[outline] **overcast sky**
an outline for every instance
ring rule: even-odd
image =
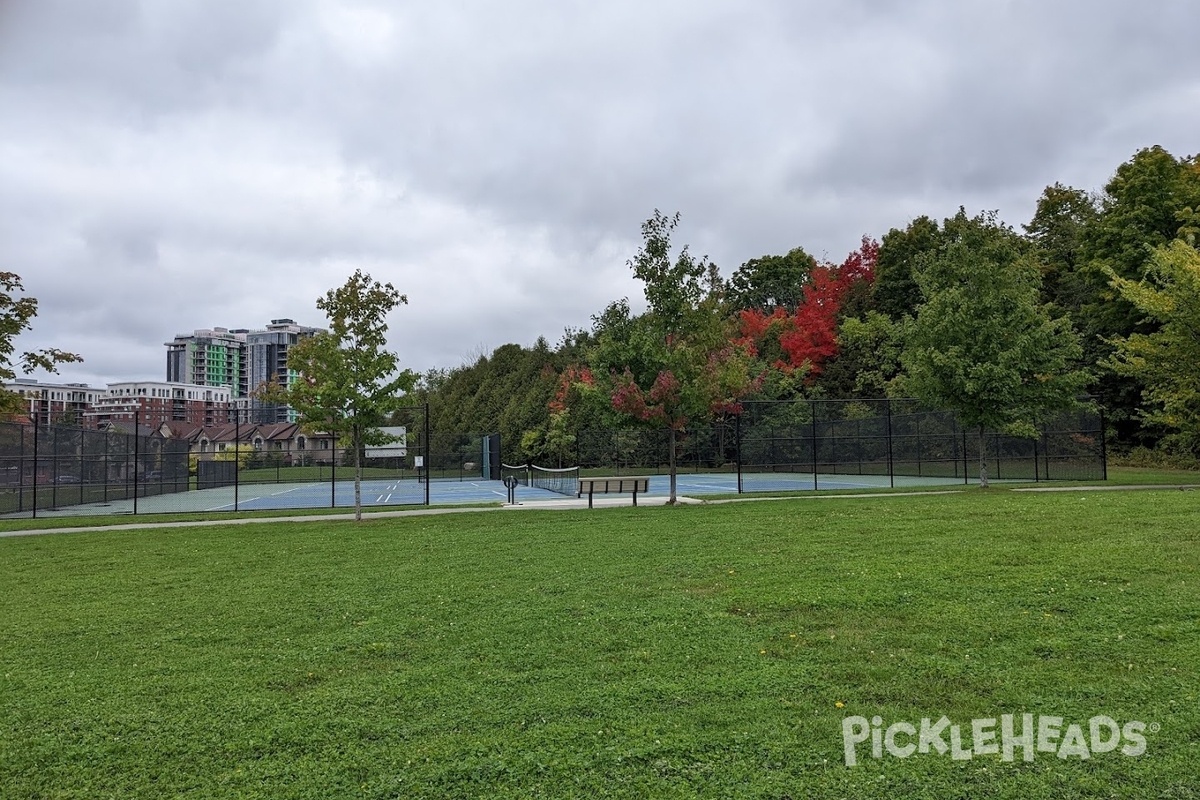
[[[643,302],[625,262],[638,251],[640,223],[656,208],[684,215],[676,240],[712,257],[727,276],[747,259],[800,247],[838,261],[866,234],[877,238],[917,216],[995,209],[1013,226],[1027,222],[1042,188],[1056,181],[1097,191],[1138,149],[1160,143],[1178,157],[1200,151],[1200,4],[1192,0],[904,0],[688,0],[352,2],[310,0],[0,0],[0,269],[17,272],[41,308],[20,349],[55,346],[83,354],[86,363],[36,378],[91,382],[165,379],[165,342],[196,327],[260,328],[275,317],[322,325],[314,300],[359,268],[407,293],[410,304],[391,315],[390,346],[410,368],[455,367],[506,342],[554,341],[620,296]]]

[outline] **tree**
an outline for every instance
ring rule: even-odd
[[[408,370],[398,371],[398,356],[386,350],[386,314],[408,300],[389,283],[381,284],[358,269],[342,287],[330,291],[315,304],[328,316],[330,329],[302,340],[290,348],[287,367],[300,375],[282,394],[286,402],[298,411],[302,425],[308,430],[332,433],[347,438],[354,449],[354,477],[355,520],[361,520],[362,455],[364,446],[385,444],[393,440],[380,429],[389,416],[405,404],[404,394],[413,388],[418,375]]]
[[[864,236],[860,249],[851,253],[841,265],[825,263],[812,268],[800,289],[799,300],[791,314],[781,305],[768,314],[755,308],[739,311],[740,341],[774,368],[787,372],[801,368],[810,377],[820,373],[826,360],[838,353],[837,329],[844,301],[854,293],[865,294],[871,284],[878,244]]]
[[[1182,239],[1155,249],[1144,281],[1134,281],[1109,273],[1114,287],[1132,305],[1161,324],[1158,330],[1149,334],[1136,333],[1108,340],[1116,351],[1104,364],[1119,374],[1133,376],[1144,382],[1146,398],[1153,407],[1142,410],[1142,416],[1149,422],[1164,425],[1177,431],[1168,443],[1194,455],[1200,454],[1200,252]]]
[[[882,398],[887,396],[889,384],[900,374],[900,358],[903,347],[904,325],[873,309],[861,317],[849,317],[843,320],[838,330],[838,355],[824,370],[821,377],[821,386],[828,396],[847,398]]]
[[[1072,315],[1076,315],[1088,299],[1083,250],[1084,237],[1099,217],[1096,200],[1086,192],[1057,183],[1044,189],[1031,222],[1023,226],[1036,252],[1042,271],[1044,301],[1053,303]]]
[[[11,272],[0,272],[0,413],[6,416],[23,413],[26,409],[20,396],[4,388],[3,384],[11,382],[17,375],[13,362],[16,355],[15,339],[24,331],[31,329],[31,323],[37,312],[38,303],[35,298],[15,296],[24,291],[20,276]],[[80,355],[53,348],[46,348],[41,350],[22,352],[16,359],[22,373],[29,374],[38,368],[55,374],[58,364],[82,362]]]
[[[1200,206],[1200,157],[1178,159],[1161,147],[1155,146],[1138,151],[1130,160],[1120,165],[1100,196],[1098,218],[1081,230],[1082,285],[1080,293],[1082,302],[1075,321],[1084,338],[1085,358],[1090,363],[1104,362],[1113,355],[1111,340],[1136,334],[1152,334],[1159,323],[1126,299],[1113,284],[1110,275],[1137,282],[1144,277],[1154,250],[1184,235],[1192,215]],[[1102,372],[1099,388],[1105,399],[1107,417],[1119,440],[1128,443],[1152,444],[1159,433],[1143,429],[1141,423],[1148,419],[1139,412],[1146,403],[1141,382],[1130,373]]]
[[[990,429],[1034,436],[1034,423],[1051,411],[1073,406],[1091,379],[1086,372],[1072,368],[1082,350],[1067,318],[1053,319],[1039,301],[1040,276],[1037,264],[1028,256],[1024,242],[1010,228],[998,222],[993,212],[968,219],[962,209],[955,218],[945,220],[946,242],[937,251],[919,260],[915,276],[924,299],[908,332],[901,360],[907,373],[899,387],[932,406],[952,410],[963,425],[978,430],[981,487],[988,487],[985,430]]]
[[[914,313],[921,300],[921,291],[913,274],[921,257],[936,250],[942,242],[942,234],[936,222],[925,215],[913,220],[905,230],[893,229],[884,236],[878,250],[872,294],[875,309],[895,320]]]
[[[588,355],[594,387],[579,386],[586,397],[603,391],[619,416],[668,431],[669,504],[677,502],[677,459],[680,436],[694,420],[741,412],[738,400],[754,389],[755,378],[751,373],[752,357],[734,341],[733,323],[722,312],[722,287],[716,267],[705,257],[696,260],[686,246],[676,255],[672,255],[671,236],[680,219],[679,214],[667,217],[657,210],[642,226],[643,246],[628,265],[643,284],[649,310],[644,316],[632,317],[627,302],[612,303],[595,321],[595,342]]]
[[[778,307],[791,312],[801,303],[805,284],[816,265],[816,260],[801,247],[796,247],[783,256],[767,255],[746,262],[734,272],[729,285],[729,302],[734,309],[741,310],[751,309],[770,313]]]

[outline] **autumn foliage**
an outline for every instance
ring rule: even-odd
[[[840,265],[825,263],[814,267],[803,290],[802,301],[793,314],[783,308],[777,308],[769,314],[757,309],[743,309],[738,316],[740,338],[734,344],[744,345],[774,368],[787,372],[807,367],[810,375],[819,373],[824,363],[838,352],[837,331],[839,314],[844,300],[853,288],[870,284],[874,276],[874,269],[879,245],[864,236],[860,249],[850,254]]]
[[[570,406],[573,395],[582,388],[595,386],[595,380],[591,371],[587,366],[570,365],[559,375],[554,395],[548,404],[550,414],[560,414],[566,411]]]

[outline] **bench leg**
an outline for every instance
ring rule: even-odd
[[[637,505],[637,499],[638,493],[636,487],[633,491],[633,506],[636,507]]]
[[[588,497],[589,501],[588,508],[591,509],[593,508],[593,490],[589,487]]]

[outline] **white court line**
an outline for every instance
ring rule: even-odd
[[[478,489],[484,488],[492,494],[498,496],[507,498],[507,494],[494,489],[490,489],[490,484],[488,487],[484,487],[480,482],[468,482],[472,486]]]

